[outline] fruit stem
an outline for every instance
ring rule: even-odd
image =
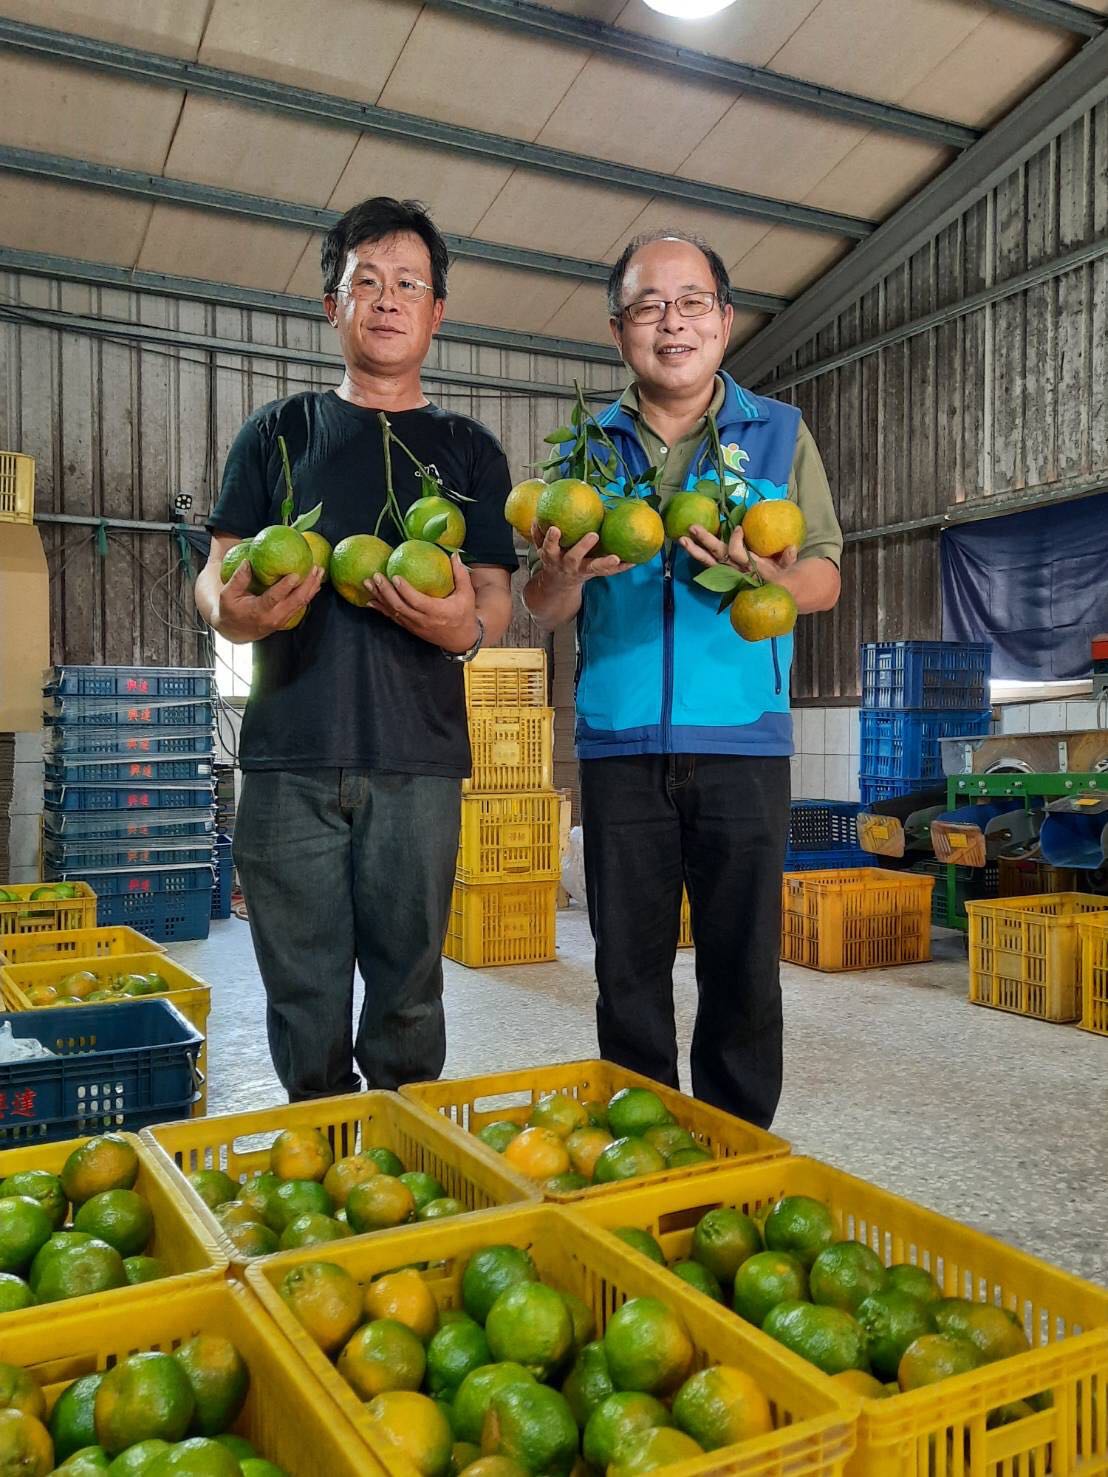
[[[286,526],[290,525],[294,502],[294,491],[290,464],[285,437],[278,435],[277,440],[278,449],[281,458],[286,495],[281,506],[281,513],[282,523]]]
[[[396,499],[393,482],[391,456],[391,446],[393,442],[400,444],[393,434],[386,413],[378,411],[378,419],[382,434],[385,478],[385,503],[375,529],[376,537],[386,511],[391,515],[399,533],[401,542],[407,537],[402,513]]]
[[[457,502],[470,502],[474,500],[446,487],[440,476],[423,464],[390,428],[390,438],[392,443],[408,457],[420,474],[421,478],[433,483],[438,490],[438,494],[450,500]]]
[[[627,465],[618,449],[598,422],[587,409],[580,383],[575,380],[574,385],[582,426],[578,433],[584,437],[587,450],[590,427],[594,429],[598,440],[615,456],[619,465],[622,469],[629,488],[634,480]],[[596,458],[598,467],[600,461]]]

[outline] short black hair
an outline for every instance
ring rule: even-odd
[[[713,276],[718,303],[721,310],[730,302],[731,284],[725,262],[701,235],[678,228],[665,228],[637,235],[625,247],[611,270],[608,281],[608,304],[610,316],[618,319],[623,308],[622,295],[626,271],[634,255],[645,246],[664,240],[675,240],[687,243],[699,249],[707,260]]]
[[[431,284],[435,300],[446,299],[449,258],[446,243],[421,202],[411,199],[402,200],[381,196],[365,200],[349,209],[325,235],[321,248],[321,265],[324,294],[333,294],[341,282],[349,252],[366,243],[373,243],[393,234],[411,233],[421,238],[428,248],[431,262]]]

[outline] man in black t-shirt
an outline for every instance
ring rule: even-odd
[[[253,642],[254,676],[239,743],[243,785],[233,845],[268,1003],[267,1026],[273,1065],[292,1101],[359,1089],[355,1060],[368,1087],[387,1088],[440,1074],[445,1053],[441,960],[457,849],[461,781],[471,770],[461,664],[505,632],[511,617],[510,573],[518,565],[502,507],[511,482],[503,450],[483,425],[428,403],[419,373],[445,309],[447,250],[437,229],[417,203],[380,197],[355,206],[326,236],[322,247],[323,307],[339,338],[346,371],[338,390],[298,394],[255,410],[234,440],[211,518],[212,554],[195,587],[199,613],[232,643]],[[403,580],[367,582],[372,603],[363,609],[338,596],[315,568],[303,581],[290,575],[256,598],[246,564],[223,586],[220,562],[233,544],[280,520],[284,486],[278,436],[286,442],[295,493],[294,517],[322,502],[317,531],[333,546],[352,533],[373,533],[386,496],[381,410],[404,447],[464,501],[466,562],[453,557],[454,592],[442,600],[424,596]],[[395,444],[390,455],[393,485],[402,511],[421,496],[420,473]],[[354,961],[366,983],[356,1037],[352,1026]],[[386,518],[380,534],[394,545],[402,536]],[[306,606],[306,614],[292,630],[284,627]]]

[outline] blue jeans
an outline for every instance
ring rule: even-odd
[[[581,763],[582,816],[587,899],[596,952],[598,1041],[601,1056],[674,1087],[679,1086],[672,974],[678,940],[682,885],[690,898],[698,1003],[690,1055],[692,1091],[697,1098],[767,1129],[773,1120],[782,1087],[782,1006],[779,974],[781,880],[790,816],[790,768],[788,758],[675,754],[604,758]]]
[[[445,1058],[441,952],[447,927],[459,832],[461,782],[457,779],[349,769],[245,772],[232,849],[242,883],[257,960],[267,995],[267,1031],[274,1068],[291,1101],[356,1091],[361,1087],[355,1060],[367,1087],[393,1089],[408,1081],[438,1078]],[[356,1036],[352,1026],[354,962],[366,984]]]

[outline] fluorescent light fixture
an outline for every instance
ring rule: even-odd
[[[652,9],[662,14],[680,19],[695,20],[714,15],[727,8],[735,0],[645,0],[646,4]]]

